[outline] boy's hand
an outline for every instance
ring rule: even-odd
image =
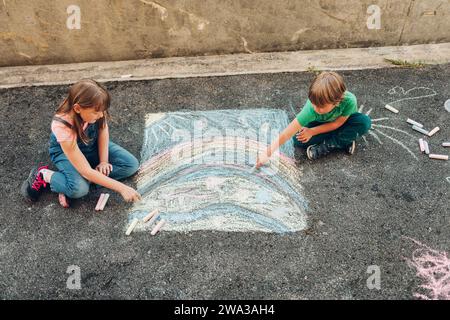
[[[313,132],[310,128],[304,127],[296,134],[296,136],[297,140],[303,143],[307,143],[314,135]]]
[[[262,166],[269,161],[269,157],[264,153],[260,153],[259,155],[258,153],[258,159],[257,157],[256,165],[255,165],[258,170],[261,166]]]
[[[139,193],[134,189],[128,186],[124,185],[123,184],[123,188],[120,191],[120,193],[126,202],[135,202],[141,200],[141,197]]]
[[[110,176],[109,175],[112,170],[112,165],[106,162],[101,162],[100,165],[99,163],[95,169],[106,176]]]

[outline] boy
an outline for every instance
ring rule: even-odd
[[[346,150],[349,154],[353,154],[356,146],[355,139],[367,133],[371,126],[371,119],[366,115],[357,112],[357,101],[355,96],[351,92],[347,91],[342,77],[338,74],[334,72],[322,72],[313,81],[309,89],[308,99],[300,113],[296,117],[281,133],[272,143],[267,149],[266,154],[259,154],[256,166],[258,168],[268,161],[271,155],[283,144],[289,139],[295,135],[294,140],[294,145],[301,148],[307,148],[307,157],[311,160],[317,159],[335,150]]]

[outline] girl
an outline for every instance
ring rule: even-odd
[[[314,160],[326,155],[332,151],[339,150],[346,150],[349,155],[353,154],[356,146],[355,140],[368,132],[371,126],[371,119],[366,115],[357,112],[357,101],[355,95],[347,90],[343,78],[338,74],[334,72],[323,72],[314,79],[309,88],[308,99],[301,111],[291,123],[281,133],[272,143],[267,149],[265,153],[259,155],[256,165],[257,169],[266,163],[274,152],[289,139],[295,135],[294,140],[294,145],[307,150],[307,156],[310,160]]]
[[[43,190],[48,184],[53,192],[59,193],[59,202],[65,207],[69,206],[67,198],[79,198],[88,194],[90,182],[106,187],[120,193],[127,202],[140,200],[139,192],[130,187],[117,181],[128,177],[134,174],[139,166],[138,160],[130,153],[118,145],[109,140],[109,131],[107,121],[109,117],[110,96],[106,89],[93,80],[82,80],[72,85],[66,98],[58,108],[51,124],[51,133],[49,145],[49,152],[51,160],[59,171],[48,170],[48,166],[37,167],[32,169],[29,176],[22,185],[21,191],[25,198],[35,202]]]

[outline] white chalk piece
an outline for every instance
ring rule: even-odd
[[[132,74],[125,74],[127,75],[122,75],[121,78],[128,78],[132,77]]]
[[[166,220],[162,219],[153,229],[152,228],[151,235],[155,236],[157,232],[165,225],[166,221]]]
[[[99,211],[100,209],[101,204],[103,201],[105,195],[106,194],[102,193],[99,198],[95,208],[96,211]]]
[[[426,130],[422,128],[418,127],[414,125],[412,127],[413,131],[414,130],[424,134],[424,135],[428,135],[429,132]]]
[[[153,224],[154,221],[158,218],[160,214],[159,209],[158,212],[156,212],[153,216],[147,223],[147,225],[149,225]]]
[[[449,112],[450,112],[450,99],[448,99],[444,104],[445,109]]]
[[[429,154],[429,158],[443,160],[448,160],[449,158],[449,156],[447,155],[431,154]]]
[[[399,113],[399,111],[393,107],[388,104],[387,105],[386,103],[385,108],[394,113]]]
[[[419,138],[419,143],[420,151],[423,153],[425,150],[424,144],[424,140],[421,138],[420,140]]]
[[[143,218],[143,222],[145,223],[149,220],[156,214],[160,211],[158,209],[154,209],[156,210],[151,211],[148,215]]]
[[[127,236],[131,234],[131,233],[134,229],[139,221],[139,220],[135,218],[135,220],[134,218],[127,230],[126,233]]]
[[[430,151],[428,142],[424,140],[423,142],[424,144],[424,148],[425,154],[428,154],[426,155],[430,154]]]
[[[444,147],[450,147],[450,142],[443,142],[442,145]]]
[[[107,192],[105,195],[104,193],[104,198],[103,198],[99,208],[99,210],[104,210],[106,204],[110,196]]]
[[[423,124],[417,122],[413,120],[408,118],[407,120],[407,124],[408,123],[412,125],[414,125],[418,127],[423,128]]]
[[[431,130],[428,134],[428,136],[432,137],[430,136],[432,136],[440,130],[440,129],[439,127],[435,127],[435,128]]]

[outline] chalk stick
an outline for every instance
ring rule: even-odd
[[[99,208],[99,210],[104,210],[104,208],[110,196],[107,192],[105,195],[104,193],[104,198],[103,198]]]
[[[399,111],[393,107],[388,104],[387,105],[386,103],[385,108],[394,113],[399,113]]]
[[[413,124],[412,129],[421,133],[425,135],[428,135],[429,132],[426,130],[422,128],[418,127],[414,125]]]
[[[151,235],[156,235],[157,232],[165,225],[166,221],[166,220],[162,219],[153,229],[152,228]]]
[[[448,160],[449,158],[449,156],[447,155],[431,154],[429,154],[429,158],[443,160]]]
[[[160,214],[159,209],[158,212],[155,213],[152,217],[147,223],[147,225],[149,225],[153,224],[154,221],[158,218]]]
[[[442,145],[444,147],[450,147],[450,142],[443,142]]]
[[[139,220],[135,218],[135,220],[134,218],[127,230],[126,233],[127,236],[130,235],[133,230],[139,221]]]
[[[435,128],[431,130],[428,134],[428,136],[432,137],[430,136],[432,136],[440,130],[440,129],[439,127],[435,127]]]
[[[422,124],[417,122],[413,120],[408,118],[407,120],[407,124],[408,123],[412,125],[414,125],[418,127],[423,128],[423,125]]]
[[[128,74],[124,75],[121,75],[121,78],[127,78],[132,77],[132,74]]]
[[[103,201],[105,195],[106,194],[102,193],[101,194],[96,205],[95,210],[98,211],[100,210],[100,206]]]
[[[424,140],[421,138],[420,140],[419,138],[419,143],[420,151],[423,153],[425,150],[424,144]]]
[[[423,142],[424,144],[424,148],[425,154],[428,154],[426,155],[430,154],[430,151],[428,142],[424,140]]]
[[[149,220],[156,214],[160,211],[158,209],[154,209],[156,210],[151,211],[148,215],[143,218],[143,222],[145,223]]]

